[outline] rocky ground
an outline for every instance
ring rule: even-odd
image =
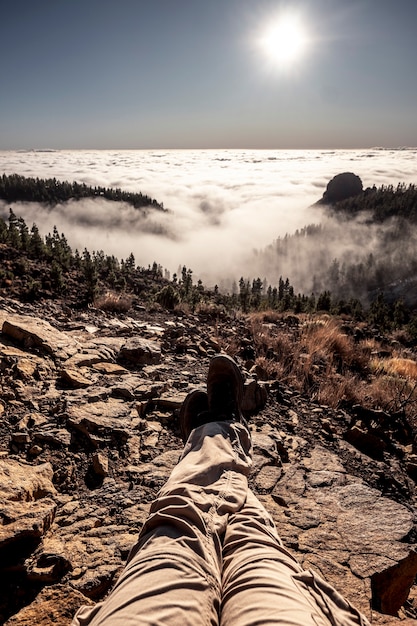
[[[147,312],[140,308],[119,316],[90,309],[81,313],[56,303],[30,305],[4,299],[0,303],[0,513],[0,621],[8,626],[68,624],[78,606],[102,599],[111,588],[146,517],[151,502],[176,463],[182,449],[176,414],[188,391],[204,383],[210,357],[222,349],[235,356],[246,373],[245,409],[250,418],[254,447],[253,489],[273,516],[285,544],[292,549],[304,566],[317,570],[377,624],[414,623],[417,616],[417,510],[415,492],[417,477],[417,449],[412,433],[399,418],[359,407],[346,411],[320,406],[276,381],[265,380],[265,374],[250,361],[250,335],[245,318],[223,319]]]

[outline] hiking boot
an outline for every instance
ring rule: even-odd
[[[220,421],[230,420],[239,421],[245,424],[242,414],[241,409],[244,393],[244,382],[242,374],[235,361],[227,355],[220,354],[213,357],[210,363],[207,379],[207,389],[209,410],[215,420]]]
[[[211,420],[209,414],[208,397],[206,392],[199,389],[196,389],[189,393],[186,397],[180,409],[179,416],[179,424],[182,438],[184,443],[186,442],[192,430],[197,427]]]

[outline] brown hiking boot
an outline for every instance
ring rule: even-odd
[[[242,374],[236,362],[230,356],[221,354],[213,357],[210,363],[207,379],[207,389],[209,410],[212,415],[212,420],[220,421],[229,420],[239,421],[245,423],[242,414],[241,409],[244,393],[244,382]]]
[[[206,392],[200,389],[196,389],[189,393],[186,397],[180,409],[179,416],[179,424],[182,438],[184,443],[186,442],[192,430],[197,427],[209,421],[212,421],[209,415],[208,397]]]

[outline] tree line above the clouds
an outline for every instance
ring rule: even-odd
[[[35,223],[30,230],[22,217],[17,217],[10,208],[8,220],[0,219],[0,293],[24,300],[33,301],[46,298],[60,298],[77,307],[83,307],[94,302],[101,292],[112,289],[119,293],[127,292],[138,295],[144,292],[150,298],[158,287],[157,282],[163,279],[163,268],[155,263],[147,269],[137,267],[133,253],[121,261],[113,255],[107,255],[102,251],[95,252],[72,250],[64,234],[59,232],[56,225],[51,233],[42,238]]]
[[[391,186],[373,187],[354,197],[332,204],[327,210],[327,218],[319,224],[311,224],[290,235],[278,238],[264,249],[258,252],[256,257],[257,271],[262,275],[289,275],[297,290],[307,293],[331,292],[332,299],[357,299],[367,306],[380,293],[384,292],[387,302],[403,298],[410,307],[417,306],[417,258],[415,252],[417,248],[417,189],[415,185],[400,184],[395,188]]]
[[[319,310],[348,315],[360,319],[369,314],[379,324],[410,320],[416,307],[417,263],[415,252],[417,248],[417,190],[415,185],[369,189],[357,196],[333,205],[330,209],[332,217],[320,225],[311,225],[278,239],[257,255],[252,277],[242,277],[228,290],[208,289],[199,281],[193,281],[192,270],[184,266],[173,277],[156,262],[146,268],[137,266],[133,255],[122,261],[103,252],[72,251],[64,235],[56,228],[43,239],[36,225],[29,229],[23,220],[10,211],[9,219],[0,220],[0,292],[23,298],[63,297],[81,305],[97,302],[106,290],[113,290],[118,294],[129,294],[146,302],[153,302],[168,310],[187,305],[193,311],[202,306],[222,307],[227,310],[257,311],[270,309],[280,312],[310,313]],[[0,179],[0,187],[12,196],[13,186],[38,190],[25,196],[27,201],[42,198],[45,203],[59,202],[58,189],[68,196],[74,189],[101,195],[101,188],[89,188],[85,185],[58,183],[55,179],[45,180],[3,175]],[[368,247],[369,232],[372,236],[373,248]],[[110,190],[116,199],[120,190]]]
[[[207,289],[200,280],[194,281],[192,270],[184,266],[171,278],[169,272],[156,262],[146,268],[138,266],[132,253],[124,261],[100,251],[90,253],[87,249],[80,253],[71,249],[64,234],[60,234],[56,227],[43,239],[35,223],[30,230],[23,219],[17,217],[11,209],[8,220],[0,219],[0,295],[18,298],[24,301],[33,301],[58,298],[73,307],[78,308],[92,305],[103,310],[123,313],[132,308],[147,306],[181,313],[194,312],[215,317],[240,311],[247,313],[258,311],[292,312],[297,314],[321,312],[347,316],[357,321],[365,320],[382,329],[406,328],[411,341],[417,341],[417,315],[400,299],[389,304],[379,292],[367,308],[355,297],[336,297],[328,289],[307,295],[295,291],[288,278],[280,277],[275,287],[262,278],[250,279],[241,277],[226,294],[216,287]]]
[[[54,205],[71,200],[80,200],[86,198],[103,198],[110,201],[125,202],[137,209],[143,209],[150,207],[159,210],[165,210],[163,204],[145,194],[123,191],[119,188],[114,189],[98,186],[89,186],[83,183],[59,181],[55,178],[46,179],[20,176],[16,174],[9,175],[3,174],[0,178],[0,199],[9,202],[36,202],[49,205]]]
[[[368,188],[361,194],[338,202],[332,206],[331,211],[336,215],[354,216],[365,213],[369,213],[372,219],[376,222],[381,223],[393,217],[401,217],[413,222],[417,222],[417,186],[414,184],[399,183],[396,188],[392,185],[383,185],[378,188],[375,186]]]

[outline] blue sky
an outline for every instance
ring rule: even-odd
[[[60,148],[67,149],[248,148],[344,148],[417,146],[417,0],[401,0],[199,0],[0,0],[0,149]],[[308,41],[306,49],[293,63],[283,66],[275,63],[258,44],[264,30],[284,13],[296,13],[304,25]]]

